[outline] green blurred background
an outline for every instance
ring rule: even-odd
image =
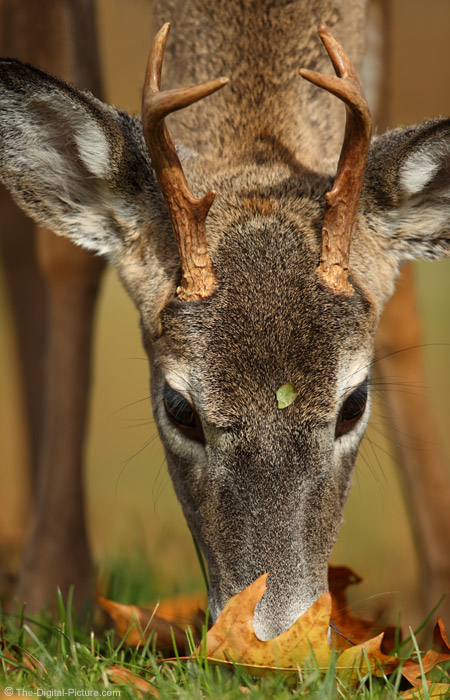
[[[97,318],[89,441],[86,450],[88,517],[94,555],[101,568],[114,556],[142,561],[142,572],[147,572],[146,561],[152,561],[152,587],[155,593],[166,594],[203,587],[191,539],[172,489],[151,416],[146,359],[140,343],[136,311],[118,283],[112,270],[105,274]],[[385,607],[402,608],[410,621],[415,623],[417,565],[402,496],[391,454],[394,450],[381,433],[386,432],[382,418],[376,417],[362,446],[351,495],[332,561],[354,567],[366,580],[353,595],[361,615]],[[393,23],[393,71],[388,77],[392,102],[392,125],[418,122],[428,117],[450,114],[450,0],[393,0],[391,4]],[[30,506],[27,484],[27,450],[25,442],[12,329],[0,272],[0,361],[3,368],[0,389],[0,539],[15,548],[21,542]],[[98,0],[100,37],[107,100],[133,113],[139,110],[141,83],[151,35],[151,0]],[[424,352],[435,417],[450,465],[450,298],[450,262],[418,264],[416,270],[424,322]]]

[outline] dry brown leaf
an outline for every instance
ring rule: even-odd
[[[97,596],[97,600],[101,606],[111,617],[114,621],[117,634],[126,640],[129,645],[136,646],[143,644],[152,633],[156,636],[156,648],[160,651],[168,651],[173,652],[172,629],[178,652],[184,654],[189,652],[185,632],[176,625],[157,615],[152,611],[132,605],[125,605]]]
[[[339,656],[337,660],[336,669],[337,674],[341,680],[352,687],[358,686],[361,677],[365,676],[370,668],[371,674],[377,676],[388,675],[394,671],[402,660],[397,657],[386,656],[382,651],[383,633],[363,643],[344,650]]]
[[[425,674],[438,664],[443,662],[450,661],[450,647],[442,617],[439,617],[433,633],[433,649],[431,649],[421,658],[422,667]],[[410,660],[405,662],[402,668],[402,675],[414,686],[422,686],[422,681],[420,663]]]
[[[215,624],[208,632],[206,642],[206,657],[216,663],[239,665],[253,675],[261,675],[276,670],[295,674],[313,655],[319,668],[327,668],[331,653],[328,638],[331,608],[331,599],[328,593],[323,594],[289,629],[274,639],[264,642],[256,637],[253,627],[253,619],[255,607],[265,592],[268,574],[265,574],[244,590],[230,599]],[[336,669],[338,674],[349,686],[359,683],[359,674],[365,675],[369,667],[376,676],[392,672],[400,662],[399,658],[386,656],[381,649],[383,634],[362,644],[350,647],[338,656]]]
[[[349,648],[354,644],[359,644],[379,633],[383,632],[382,651],[386,653],[395,647],[396,626],[379,626],[375,620],[366,620],[355,615],[351,612],[346,595],[346,591],[349,586],[361,583],[363,579],[351,569],[343,566],[328,566],[328,573],[329,590],[332,598],[332,608],[331,619],[338,631],[332,630],[331,638],[334,645],[340,648]]]
[[[438,652],[442,654],[446,654],[450,653],[450,644],[442,617],[439,616],[435,627],[433,633],[433,648]]]
[[[44,665],[30,653],[16,645],[8,645],[6,641],[3,628],[0,628],[0,648],[3,653],[3,657],[6,667],[9,669],[24,667],[29,670],[33,671],[38,670],[42,673],[46,670]]]
[[[144,678],[121,666],[113,666],[108,669],[107,674],[110,680],[116,683],[121,684],[131,685],[139,697],[143,697],[143,695],[150,695],[153,697],[159,698],[160,694],[157,688]]]
[[[115,621],[118,634],[124,636],[134,622],[133,630],[127,635],[127,643],[134,645],[140,644],[154,629],[157,634],[156,648],[161,651],[172,651],[170,632],[170,625],[174,629],[178,651],[182,653],[187,652],[185,638],[179,635],[179,631],[190,627],[196,644],[200,640],[202,627],[205,621],[206,596],[199,594],[188,596],[182,595],[161,601],[156,605],[152,604],[143,607],[125,606],[98,596],[99,602]],[[347,567],[329,566],[329,583],[332,600],[332,619],[340,633],[332,632],[332,640],[336,647],[345,648],[363,642],[373,634],[374,623],[357,617],[350,612],[346,597],[346,589],[362,580],[357,574]],[[385,635],[383,645],[383,652],[394,645],[384,647],[388,636],[393,628],[384,628]],[[163,620],[171,624],[166,625]]]
[[[425,694],[423,689],[417,687],[404,691],[401,696],[403,700],[424,700],[428,698],[432,699],[437,698],[449,697],[450,689],[450,685],[446,683],[436,683],[428,682],[429,687],[427,693]]]
[[[297,672],[297,666],[303,664],[306,658],[311,658],[311,648],[319,666],[327,666],[330,653],[328,642],[328,631],[331,609],[331,599],[328,593],[324,593],[292,627],[277,637],[269,641],[261,641],[255,635],[253,625],[254,610],[265,591],[268,574],[264,574],[240,593],[230,598],[213,627],[208,631],[206,641],[206,655],[209,660],[229,664],[231,660],[236,665],[243,666],[254,675],[273,669],[278,669],[291,672]]]
[[[207,599],[206,595],[200,594],[193,594],[191,595],[181,595],[161,600],[158,605],[157,610],[158,616],[176,624],[179,627],[183,629],[188,626],[196,625],[200,623],[200,630],[205,620],[205,612],[207,605]],[[154,605],[150,605],[149,608],[154,608]]]

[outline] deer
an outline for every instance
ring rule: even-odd
[[[359,446],[369,419],[374,345],[382,311],[392,295],[400,267],[411,258],[435,259],[450,256],[448,167],[449,119],[438,119],[372,137],[371,114],[358,77],[364,46],[365,2],[234,2],[210,4],[196,0],[155,4],[156,33],[144,81],[142,119],[129,115],[37,68],[9,58],[0,62],[0,178],[21,209],[39,224],[112,263],[139,312],[143,344],[149,358],[153,414],[166,452],[169,472],[189,526],[208,564],[210,614],[215,620],[229,598],[268,571],[268,587],[254,614],[254,629],[260,639],[269,639],[287,629],[327,588],[327,563],[339,529]],[[423,498],[422,539],[440,583],[450,581],[447,556],[450,509],[425,506],[450,500],[444,467],[438,461],[429,482],[405,471],[415,499]],[[49,480],[39,488],[35,533],[41,532],[38,516],[48,512]],[[78,480],[74,508],[82,526]],[[65,276],[58,262],[52,270],[57,281]],[[94,299],[100,272],[90,287]],[[287,400],[280,402],[280,391],[287,387]]]

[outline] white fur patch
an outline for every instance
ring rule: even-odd
[[[88,170],[94,175],[100,178],[105,178],[108,174],[110,169],[109,146],[104,134],[100,128],[90,120],[90,122],[78,129],[75,139],[80,155]]]
[[[190,387],[189,374],[186,368],[182,369],[178,363],[176,369],[167,369],[165,377],[169,386],[180,394],[192,405],[193,400],[192,397],[192,393]]]
[[[364,354],[354,359],[350,365],[345,368],[338,386],[338,392],[340,400],[360,386],[364,381],[369,373],[370,365],[370,358]]]
[[[439,169],[443,158],[450,152],[450,144],[444,139],[430,141],[407,157],[399,172],[401,185],[407,195],[412,196],[419,194],[431,181]]]
[[[24,105],[13,95],[4,98],[4,132],[2,180],[8,185],[20,206],[37,221],[87,249],[109,257],[114,263],[120,258],[125,240],[129,242],[137,238],[146,222],[142,214],[145,195],[129,201],[109,188],[107,181],[110,169],[110,145],[102,128],[90,115],[63,95],[55,97],[54,93],[42,92],[31,96],[29,102]],[[73,157],[71,138],[86,169],[81,168],[78,158]]]
[[[418,152],[408,158],[400,170],[400,181],[403,188],[410,197],[421,192],[432,179],[439,167],[438,162],[431,159],[427,153]]]

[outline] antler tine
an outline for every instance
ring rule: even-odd
[[[336,292],[350,296],[355,292],[348,279],[351,238],[364,176],[371,135],[371,118],[369,108],[354,68],[342,47],[326,26],[322,25],[319,29],[319,35],[323,42],[336,72],[336,76],[330,76],[304,69],[300,70],[301,77],[330,92],[346,104],[346,118],[345,133],[336,176],[332,190],[325,195],[326,205],[322,231],[322,244],[318,275]]]
[[[215,191],[210,191],[200,199],[196,199],[191,193],[173,143],[164,121],[168,114],[188,106],[222,88],[229,80],[225,78],[220,78],[194,86],[161,92],[160,88],[162,64],[165,46],[170,24],[166,23],[155,37],[149,56],[144,85],[142,107],[142,117],[144,134],[154,169],[170,214],[182,267],[182,281],[177,293],[181,300],[197,300],[208,296],[214,291],[217,283],[207,248],[205,223],[207,215],[216,195]]]

